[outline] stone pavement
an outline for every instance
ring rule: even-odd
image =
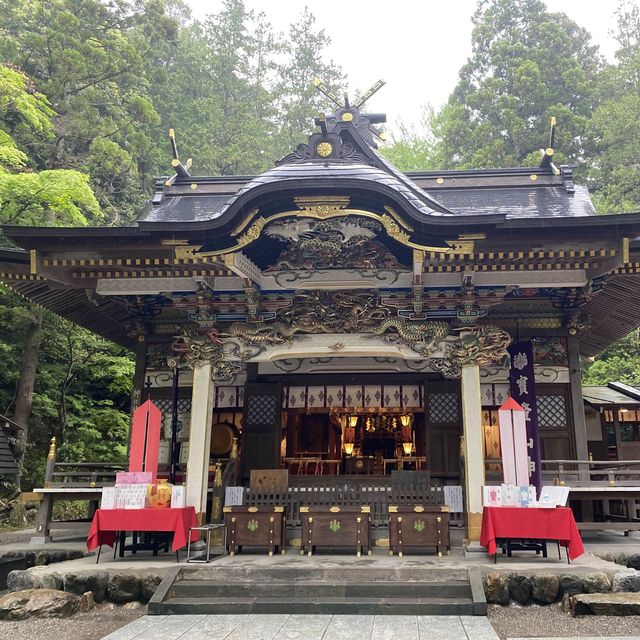
[[[486,617],[478,616],[392,616],[340,615],[192,615],[170,616],[144,616],[102,639],[105,640],[339,640],[499,640],[497,635]]]

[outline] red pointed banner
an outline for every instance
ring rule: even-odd
[[[147,400],[134,411],[132,425],[131,443],[129,459],[129,471],[146,471],[152,473],[152,481],[155,482],[157,473],[159,451],[160,433],[162,418],[161,412],[151,400]]]

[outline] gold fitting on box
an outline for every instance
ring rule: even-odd
[[[443,512],[448,513],[449,511],[449,506],[441,506],[440,511]]]
[[[330,512],[335,513],[339,513],[341,509],[337,506],[331,506],[329,510]]]
[[[249,507],[248,510],[249,513],[253,513],[258,512],[258,507],[252,506],[253,507]]]
[[[366,505],[361,507],[361,512],[364,513],[370,513],[371,511],[371,507],[368,505]]]
[[[233,511],[233,507],[229,507],[224,507],[223,509],[223,513],[231,513]]]
[[[278,506],[274,507],[274,512],[277,513],[283,513],[285,509],[285,507],[283,506]]]
[[[414,506],[414,512],[420,513],[424,512],[424,507],[422,506]]]
[[[309,507],[307,506],[301,506],[299,509],[300,513],[308,513],[309,511]]]
[[[398,511],[398,507],[396,506],[389,506],[388,508],[388,512],[391,513],[397,513]]]

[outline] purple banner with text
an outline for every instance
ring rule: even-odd
[[[534,368],[533,342],[527,341],[511,345],[508,349],[510,360],[509,379],[511,395],[515,401],[519,403],[525,411],[525,418],[527,434],[528,450],[530,469],[530,484],[536,487],[539,496],[542,487],[541,474],[541,456],[537,406],[537,401]]]

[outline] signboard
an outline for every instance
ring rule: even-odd
[[[463,502],[462,485],[452,485],[450,486],[444,486],[444,501],[446,506],[448,506],[451,513],[464,513]]]

